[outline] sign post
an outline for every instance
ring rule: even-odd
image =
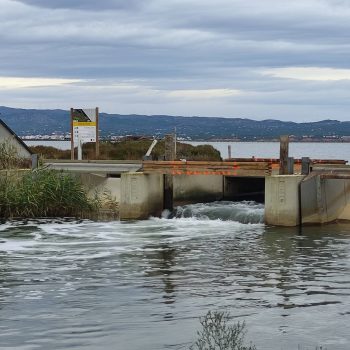
[[[81,160],[82,158],[82,144],[89,142],[94,142],[96,146],[96,159],[99,155],[99,147],[98,120],[99,115],[98,108],[90,109],[75,109],[71,108],[71,159],[74,160],[74,149],[76,144],[78,147],[78,159]]]

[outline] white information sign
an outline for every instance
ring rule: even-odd
[[[84,123],[75,123],[77,122],[73,123],[73,127],[74,143],[78,143],[79,141],[83,143],[92,142],[96,142],[96,127],[95,125],[91,126],[83,125],[78,125],[81,124],[86,124]],[[88,123],[91,124],[96,124],[94,123]]]
[[[98,131],[98,108],[90,109],[77,109],[71,108],[71,131],[72,135],[71,142],[71,159],[73,160],[75,156],[74,148],[77,146],[78,150],[78,160],[82,160],[83,154],[82,149],[84,143],[95,143],[96,151],[96,157],[98,158],[99,154]]]

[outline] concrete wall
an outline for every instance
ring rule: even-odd
[[[350,180],[342,180],[344,185],[344,199],[345,205],[341,213],[338,215],[338,219],[343,220],[350,220]]]
[[[326,223],[334,221],[338,219],[350,220],[350,180],[346,179],[322,179],[319,175],[308,179],[301,184],[302,216],[302,223]]]
[[[223,199],[223,175],[195,175],[191,176],[183,175],[178,175],[173,177],[174,191],[174,201],[177,205],[185,203],[208,202]]]
[[[159,174],[145,174],[139,172],[127,173],[122,174],[121,179],[120,220],[146,219],[152,216],[160,216],[163,209],[163,189],[164,184],[163,175]],[[219,200],[222,198],[223,190],[223,176],[211,176],[207,175],[185,176],[180,175],[173,178],[174,186],[174,201],[176,206],[185,203],[205,202]]]
[[[298,187],[304,176],[298,175],[280,175],[275,176],[270,176],[265,178],[265,222],[266,224],[282,226],[298,226],[300,218],[299,211],[299,202]]]
[[[87,174],[80,174],[79,176],[84,187],[88,192],[89,197],[94,197],[97,193],[101,197],[106,199],[110,199],[117,202],[120,202],[121,194],[121,178],[115,178],[85,173]]]
[[[121,188],[120,211],[120,220],[134,220],[147,219],[151,216],[160,216],[163,209],[163,175],[159,174],[146,174],[135,172],[131,173],[123,173],[121,176]]]
[[[0,124],[0,142],[8,142],[15,147],[19,156],[22,158],[31,158],[31,153],[17,140],[15,136],[8,131],[4,126]]]

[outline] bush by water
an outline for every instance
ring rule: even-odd
[[[55,217],[85,217],[90,215],[98,209],[98,201],[89,199],[80,182],[73,176],[67,173],[44,169],[39,169],[35,171],[4,171],[0,172],[0,218]]]

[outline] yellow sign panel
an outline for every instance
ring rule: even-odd
[[[96,122],[79,122],[73,121],[73,127],[87,126],[92,127],[96,127]]]
[[[98,110],[96,109],[71,109],[72,126],[73,136],[73,144],[80,144],[88,142],[95,142],[98,134],[97,126]]]

